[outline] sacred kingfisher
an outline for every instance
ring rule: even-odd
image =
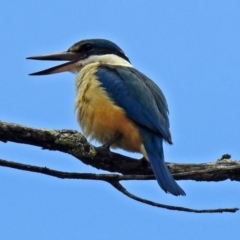
[[[132,66],[129,59],[120,47],[108,40],[102,39],[90,39],[77,42],[66,51],[57,53],[28,57],[28,59],[41,60],[69,61],[65,63],[52,68],[30,74],[31,75],[43,75],[63,72],[68,71],[76,73],[76,96],[75,107],[77,111],[77,119],[85,136],[95,139],[103,144],[111,142],[111,147],[117,147],[132,152],[140,152],[150,163],[158,183],[163,190],[177,196],[186,194],[175,181],[167,167],[164,161],[163,144],[163,139],[172,145],[171,133],[169,129],[168,106],[162,91],[153,81]]]

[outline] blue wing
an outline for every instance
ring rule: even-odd
[[[130,67],[106,65],[102,65],[96,70],[96,75],[102,86],[107,92],[107,93],[117,105],[123,108],[131,119],[138,124],[139,130],[140,131],[144,146],[151,164],[153,171],[160,186],[165,192],[169,192],[176,196],[181,195],[185,195],[185,193],[176,182],[169,171],[164,161],[164,156],[162,144],[163,138],[170,143],[172,143],[169,129],[168,110],[167,104],[164,95],[157,85],[144,75],[135,69]]]
[[[168,110],[167,104],[164,96],[162,92],[156,84],[150,79],[135,69],[130,67],[106,65],[101,65],[98,69],[96,73],[98,79],[106,90],[108,94],[113,100],[115,103],[124,109],[129,117],[141,126],[161,135],[164,139],[170,143],[172,143],[169,129]]]

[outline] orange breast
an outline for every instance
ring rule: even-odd
[[[77,96],[75,106],[77,110],[77,115],[79,123],[83,131],[84,135],[88,136],[92,139],[95,139],[104,144],[115,136],[115,135],[120,133],[122,136],[114,145],[113,147],[118,147],[127,150],[127,151],[140,152],[141,144],[142,143],[138,128],[134,122],[130,119],[128,117],[123,109],[115,105],[113,101],[109,98],[106,91],[100,86],[100,82],[96,79],[95,74],[98,64],[90,64],[83,68],[79,74],[78,72],[76,83],[77,92]]]

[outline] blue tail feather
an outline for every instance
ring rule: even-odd
[[[145,138],[144,145],[146,151],[153,170],[155,176],[160,186],[166,193],[168,192],[176,196],[181,195],[186,195],[185,193],[177,183],[172,176],[164,161],[163,144],[163,139],[159,136],[154,134],[150,134],[152,135]]]

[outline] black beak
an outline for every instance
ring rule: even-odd
[[[44,60],[63,61],[69,61],[69,62],[41,71],[29,74],[30,75],[44,75],[58,73],[67,71],[74,72],[79,69],[81,68],[81,64],[78,61],[84,58],[85,56],[82,54],[74,52],[64,51],[65,52],[60,52],[56,53],[41,55],[29,57],[27,57],[27,59],[38,60]]]

